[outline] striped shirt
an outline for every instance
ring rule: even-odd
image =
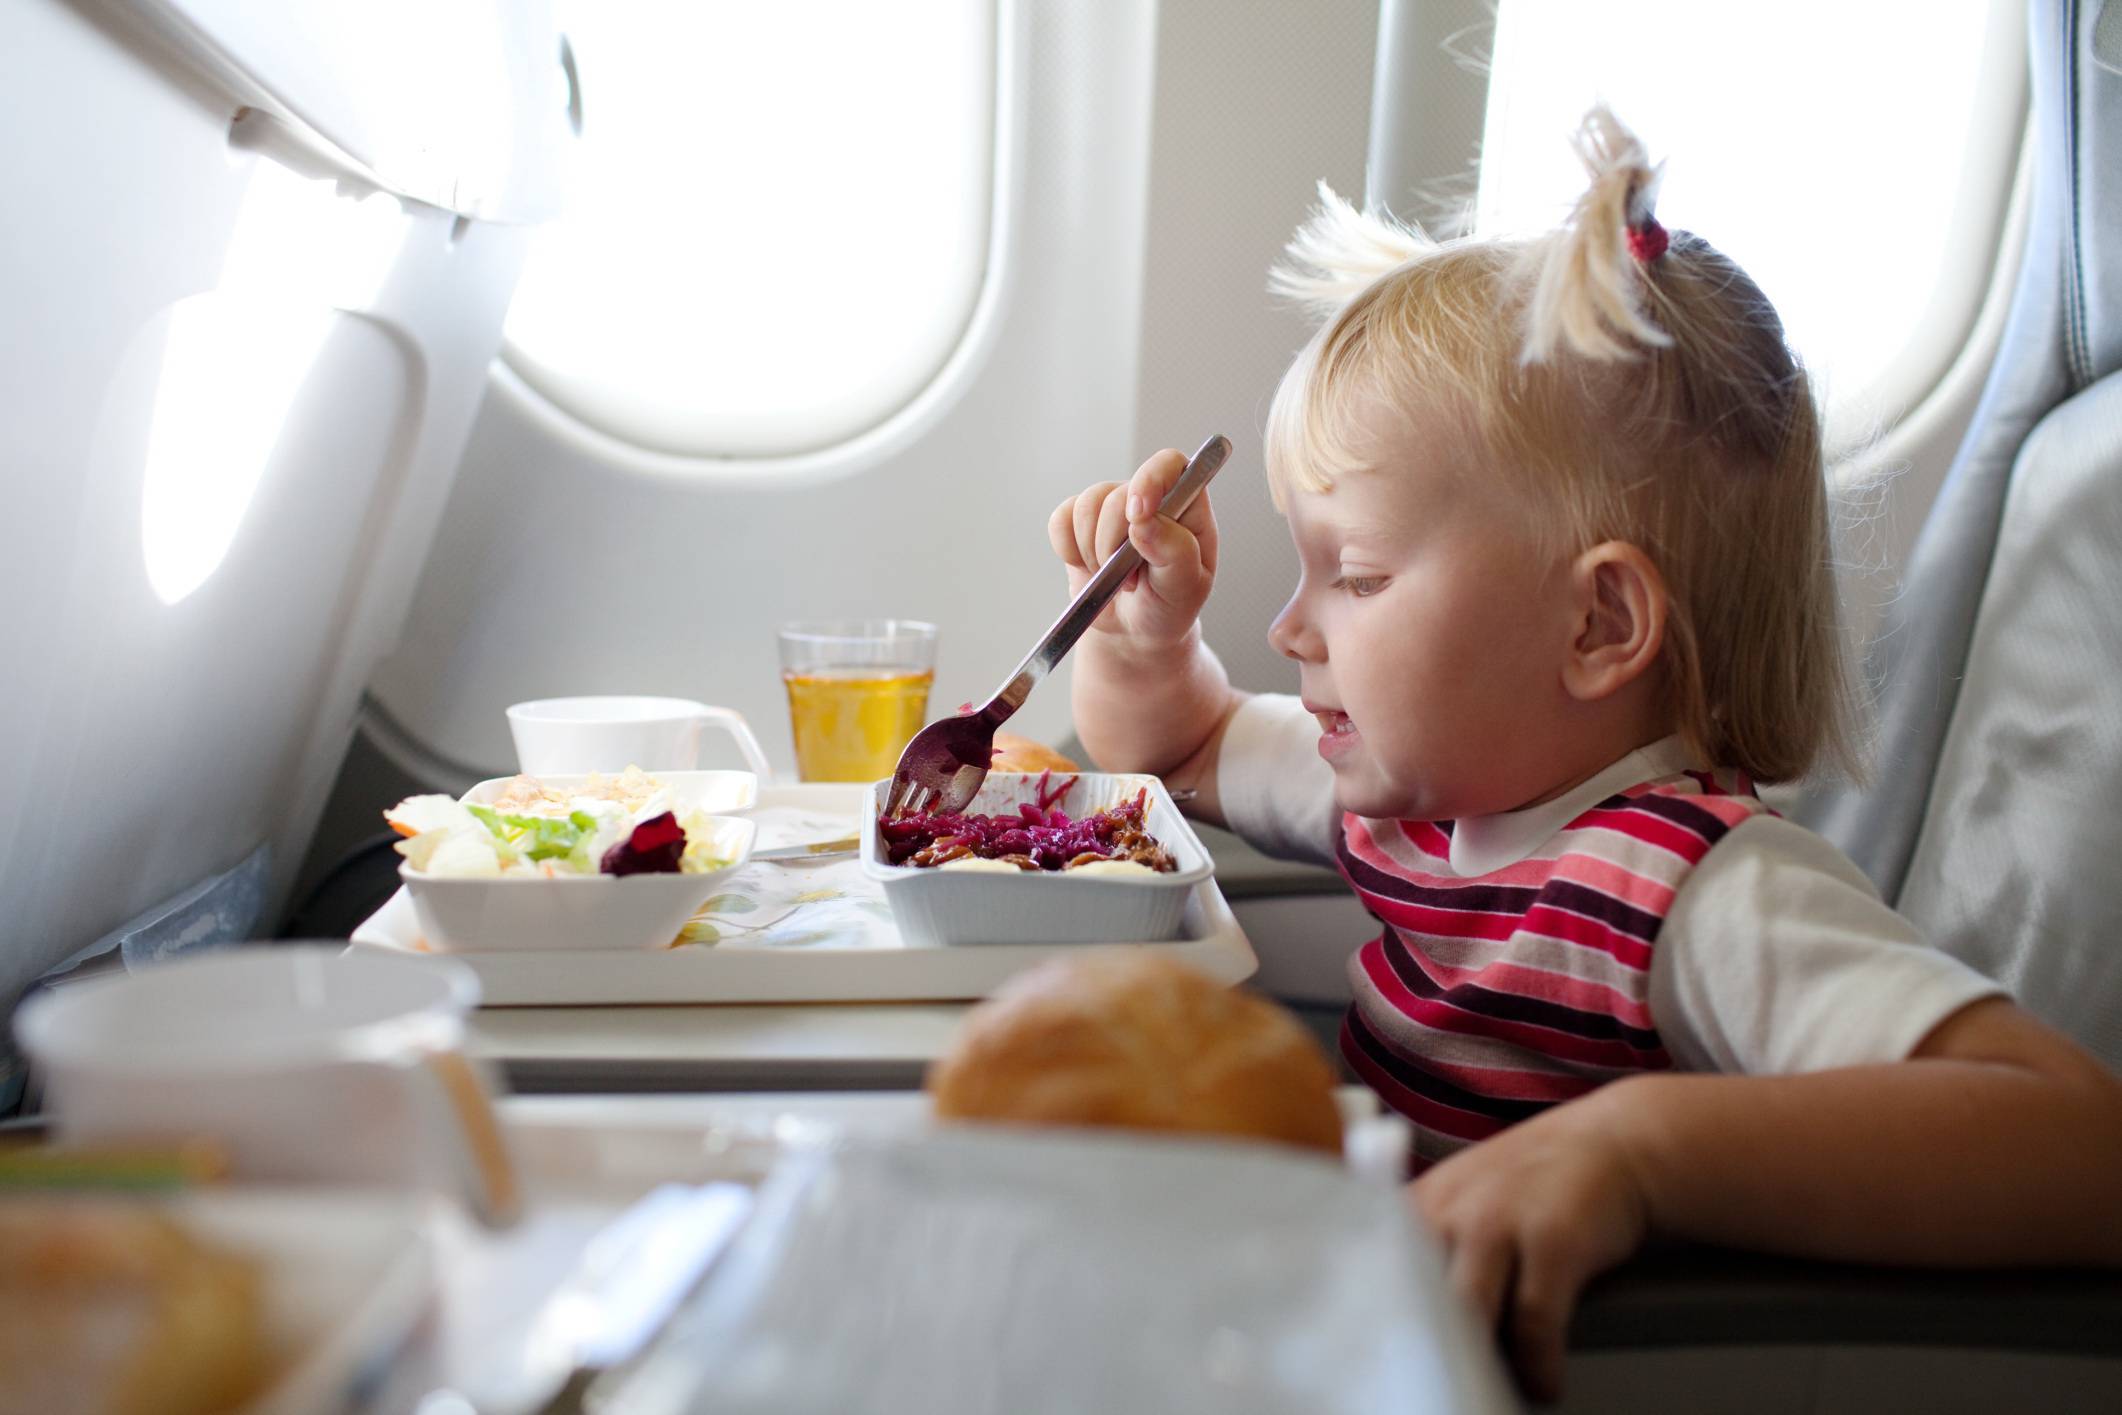
[[[1527,857],[1488,873],[1466,876],[1451,869],[1452,824],[1344,817],[1336,863],[1383,931],[1350,960],[1353,1001],[1342,1026],[1341,1047],[1351,1068],[1414,1126],[1418,1168],[1615,1078],[1673,1065],[1651,1014],[1651,961],[1665,917],[1687,876],[1730,830],[1766,809],[1738,772],[1681,772],[1632,786],[1591,804]]]
[[[2004,991],[1949,954],[1928,945],[1910,923],[1885,905],[1864,875],[1834,845],[1776,813],[1741,803],[1753,811],[1702,853],[1662,905],[1649,966],[1648,1014],[1629,1026],[1653,1032],[1674,1070],[1732,1074],[1785,1075],[1903,1060],[1942,1021],[1969,1003]],[[1316,751],[1319,724],[1294,696],[1264,694],[1247,699],[1226,726],[1218,756],[1217,789],[1224,818],[1251,843],[1275,857],[1334,865],[1345,838],[1333,771]],[[1419,857],[1394,840],[1420,828],[1372,824],[1393,848],[1381,873],[1400,874],[1400,851],[1439,887],[1484,882],[1527,887],[1519,876],[1551,869],[1561,831],[1616,796],[1643,795],[1641,784],[1675,783],[1692,763],[1678,737],[1669,737],[1631,752],[1556,800],[1515,811],[1463,819],[1422,835],[1427,848]],[[1307,919],[1278,924],[1262,919],[1252,939],[1283,995],[1302,1001],[1344,993],[1349,968],[1312,971],[1314,959],[1347,957]],[[1724,810],[1697,784],[1680,790],[1687,802]],[[1453,1149],[1431,1138],[1433,1154]],[[1379,1013],[1363,1014],[1374,1031]]]

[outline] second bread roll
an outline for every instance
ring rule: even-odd
[[[1050,962],[1014,978],[969,1014],[955,1045],[931,1067],[927,1081],[938,1117],[1029,1124],[1099,1126],[1257,1138],[1340,1153],[1342,1124],[1333,1098],[1334,1070],[1318,1044],[1291,1015],[1265,1000],[1224,987],[1188,966],[1136,949],[1112,947]]]
[[[1036,772],[1044,770],[1059,772],[1077,772],[1082,769],[1077,763],[1052,748],[1033,740],[1011,733],[998,731],[994,734],[991,770],[1010,772]]]

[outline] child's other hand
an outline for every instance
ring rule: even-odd
[[[1217,556],[1217,530],[1206,491],[1176,520],[1158,515],[1156,508],[1184,470],[1185,455],[1169,448],[1148,458],[1127,483],[1099,483],[1058,506],[1048,523],[1051,543],[1067,568],[1071,595],[1079,592],[1095,570],[1126,540],[1131,540],[1146,561],[1097,621],[1096,628],[1125,635],[1147,648],[1176,644],[1189,634],[1212,586]]]
[[[1568,1326],[1579,1295],[1588,1280],[1632,1254],[1646,1234],[1648,1204],[1623,1148],[1582,1100],[1553,1109],[1440,1162],[1410,1186],[1411,1203],[1448,1248],[1452,1285],[1501,1336],[1526,1392],[1538,1401],[1559,1398]]]

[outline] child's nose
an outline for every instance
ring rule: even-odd
[[[1268,635],[1271,646],[1284,656],[1300,662],[1317,660],[1316,640],[1299,609],[1299,597],[1293,596],[1276,617],[1270,627]]]

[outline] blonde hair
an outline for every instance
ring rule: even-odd
[[[1286,372],[1269,412],[1265,456],[1278,508],[1292,486],[1319,493],[1350,472],[1381,466],[1383,450],[1367,436],[1366,412],[1423,408],[1459,424],[1499,474],[1517,478],[1542,550],[1566,556],[1610,539],[1637,544],[1657,565],[1671,597],[1662,658],[1676,729],[1699,765],[1738,767],[1760,783],[1796,779],[1823,757],[1854,774],[1846,667],[1837,610],[1819,417],[1805,375],[1767,298],[1739,266],[1695,235],[1658,228],[1652,213],[1658,175],[1635,137],[1601,106],[1586,116],[1576,140],[1591,182],[1562,228],[1531,239],[1430,241],[1416,228],[1353,207],[1320,185],[1321,205],[1293,239],[1270,287],[1310,306],[1326,320]]]

